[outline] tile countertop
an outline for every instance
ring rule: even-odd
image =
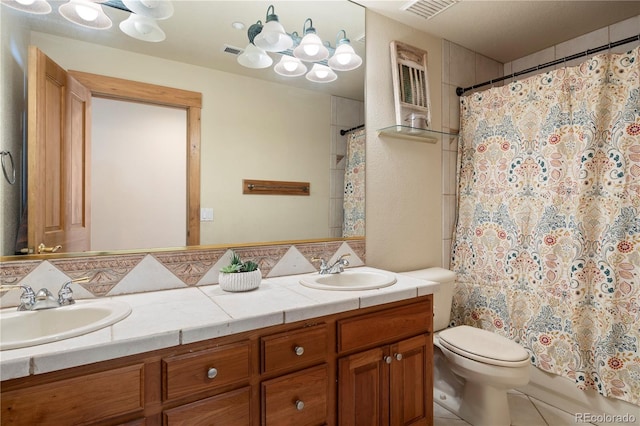
[[[308,288],[298,283],[304,274],[263,279],[259,288],[253,291],[238,293],[225,292],[217,285],[213,285],[118,296],[109,299],[123,301],[131,305],[132,311],[127,318],[111,326],[77,337],[31,347],[0,351],[0,379],[5,380],[54,371],[63,369],[233,334],[260,328],[283,324],[403,300],[434,293],[440,284],[396,274],[397,282],[391,286],[372,290],[348,291],[331,291]],[[358,267],[350,270],[381,271],[371,267]]]

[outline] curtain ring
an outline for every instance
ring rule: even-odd
[[[15,183],[16,173],[14,161],[12,155],[9,151],[0,151],[0,160],[4,176],[8,183],[12,185]],[[7,168],[5,162],[5,156],[9,157],[11,169],[11,173],[7,172]],[[9,178],[9,173],[11,176]]]

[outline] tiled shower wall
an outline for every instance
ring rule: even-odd
[[[442,123],[444,132],[458,133],[459,129],[459,97],[455,94],[456,87],[467,87],[558,59],[634,36],[640,34],[640,15],[583,35],[505,64],[500,63],[443,39],[442,100]],[[450,268],[451,246],[456,217],[457,138],[449,143],[444,142],[442,146],[443,182],[442,192],[443,202],[443,224],[442,259],[444,268]],[[640,40],[611,49],[611,52],[625,52],[640,45]],[[584,57],[562,64],[555,67],[574,66],[585,61],[588,57]],[[522,79],[536,73],[516,77]],[[506,79],[504,85],[509,83],[514,79]],[[490,86],[486,86],[475,91],[485,90]],[[548,68],[538,72],[545,72],[553,68]]]
[[[443,39],[442,82],[442,120],[443,132],[458,133],[460,120],[459,111],[459,97],[456,93],[456,87],[466,87],[498,77],[502,76],[503,64]],[[442,267],[448,269],[450,265],[452,240],[456,216],[457,160],[458,138],[448,139],[444,138],[442,145],[442,227],[443,231],[442,250]]]

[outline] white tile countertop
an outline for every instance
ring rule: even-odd
[[[390,286],[372,290],[346,291],[331,291],[309,288],[298,283],[306,274],[263,279],[259,288],[253,291],[238,293],[225,292],[217,285],[203,286],[111,297],[107,299],[122,301],[130,305],[133,311],[127,318],[111,326],[77,337],[31,347],[0,351],[0,379],[5,380],[43,373],[117,358],[238,333],[260,328],[283,324],[412,298],[434,293],[439,288],[439,284],[396,274],[397,282]],[[371,271],[382,271],[371,267],[351,268],[351,270]]]

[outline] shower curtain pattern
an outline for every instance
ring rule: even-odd
[[[459,273],[452,313],[452,325],[466,324],[494,331],[521,344],[530,352],[532,363],[541,369],[575,380],[577,386],[640,405],[640,134],[640,47],[625,54],[599,55],[576,67],[559,69],[462,98],[459,158],[458,218],[452,251],[452,269]]]
[[[344,199],[343,206],[344,210],[343,233],[343,237],[365,236],[365,207],[364,203],[365,191],[365,128],[348,133],[347,142],[347,155],[345,171]]]

